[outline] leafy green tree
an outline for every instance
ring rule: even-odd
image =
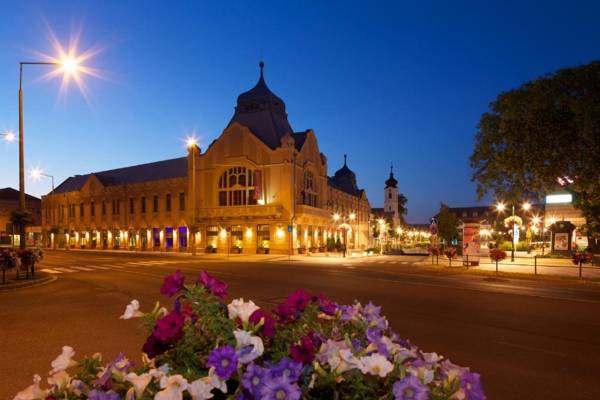
[[[437,215],[438,229],[438,235],[448,244],[454,239],[458,237],[458,218],[455,214],[451,212],[448,206],[442,203],[440,207],[440,210]]]
[[[597,247],[600,242],[600,95],[600,94],[600,60],[586,65],[559,70],[553,73],[525,83],[518,88],[501,94],[490,105],[490,110],[481,116],[478,126],[475,147],[469,161],[473,170],[472,180],[478,183],[477,190],[479,198],[490,192],[498,197],[511,201],[532,197],[539,198],[545,193],[556,191],[559,182],[574,195],[574,206],[578,208],[586,219],[585,230],[591,243]]]
[[[406,225],[405,216],[407,213],[407,202],[408,202],[407,198],[404,194],[400,193],[399,195],[398,193],[398,213],[401,225]]]

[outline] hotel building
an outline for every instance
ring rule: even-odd
[[[46,246],[53,247],[163,251],[193,251],[285,254],[323,251],[329,237],[347,243],[348,249],[363,249],[369,245],[369,203],[365,191],[358,188],[355,174],[348,166],[344,155],[344,165],[332,176],[328,176],[328,159],[320,151],[314,130],[294,132],[288,121],[285,103],[266,86],[261,61],[259,82],[250,90],[238,96],[234,115],[222,134],[203,152],[195,143],[189,146],[187,156],[158,162],[69,177],[50,194],[42,197],[42,228]]]

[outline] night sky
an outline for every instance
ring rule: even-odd
[[[258,78],[258,61],[264,59],[267,85],[286,102],[290,122],[295,131],[314,129],[322,152],[328,157],[330,176],[342,165],[344,152],[374,207],[382,205],[384,183],[392,161],[400,189],[408,198],[408,222],[426,222],[442,201],[454,206],[476,205],[475,185],[471,183],[468,162],[479,117],[498,93],[561,67],[574,66],[600,58],[599,2],[459,2],[305,2],[171,2],[129,1],[25,2],[3,2],[0,18],[0,129],[18,130],[18,62],[39,58],[35,52],[52,53],[49,30],[65,45],[80,30],[79,48],[101,50],[87,64],[102,71],[102,79],[86,77],[87,101],[74,84],[60,95],[61,79],[41,80],[48,68],[26,68],[25,99],[26,170],[37,167],[55,176],[57,185],[68,176],[181,156],[185,154],[184,136],[194,132],[200,137],[203,149],[222,132],[232,115],[237,95],[253,87]],[[18,145],[0,142],[0,187],[18,187]],[[38,196],[50,192],[50,180],[27,180],[27,192]]]

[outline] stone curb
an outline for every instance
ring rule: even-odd
[[[53,282],[57,280],[57,277],[53,275],[48,275],[46,277],[31,281],[26,281],[17,283],[0,285],[0,292],[5,291],[9,291],[27,288],[42,286]]]

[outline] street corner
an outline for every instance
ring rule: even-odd
[[[10,279],[7,275],[5,278],[5,281],[0,283],[0,293],[23,289],[36,287],[52,283],[58,279],[55,275],[39,271],[41,272],[36,272],[34,276],[26,278],[23,275],[18,278],[12,272]]]

